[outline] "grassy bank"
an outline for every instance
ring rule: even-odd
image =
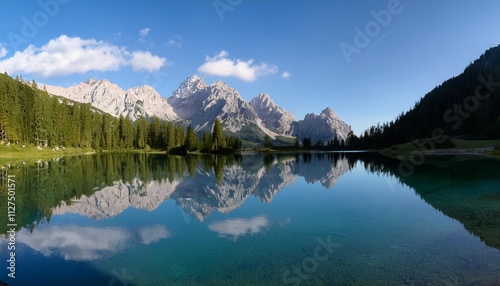
[[[74,147],[66,148],[53,148],[45,147],[39,148],[33,145],[13,144],[8,146],[3,144],[4,145],[0,145],[0,167],[9,164],[14,165],[23,163],[33,163],[39,160],[47,160],[56,157],[71,155],[85,154],[90,153],[94,153],[93,149],[72,148]]]

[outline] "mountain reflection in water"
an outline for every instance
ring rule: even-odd
[[[114,217],[129,208],[152,211],[160,206],[165,200],[172,200],[188,214],[202,222],[215,211],[226,214],[240,207],[251,196],[257,197],[264,203],[271,202],[274,196],[284,187],[291,184],[299,177],[309,183],[319,183],[327,189],[332,189],[341,176],[358,164],[363,164],[367,172],[394,177],[403,184],[410,187],[428,203],[448,216],[460,221],[468,231],[480,237],[487,245],[500,249],[500,161],[475,157],[430,157],[407,178],[398,173],[399,161],[371,153],[291,153],[287,154],[253,154],[222,156],[192,156],[182,157],[159,155],[131,154],[116,154],[68,157],[33,166],[23,166],[9,170],[9,174],[16,174],[20,226],[33,230],[38,223],[49,220],[54,214],[77,213],[96,220]],[[69,241],[64,235],[78,236],[80,240],[69,243],[67,249],[76,250],[62,255],[84,260],[101,256],[113,251],[105,241],[91,253],[85,252],[85,240],[93,240],[91,230],[59,229],[50,232],[58,235],[61,242]],[[234,219],[212,223],[209,228],[221,236],[236,239],[242,235],[260,232],[268,227],[269,221],[264,217],[241,220]],[[119,248],[129,243],[148,243],[141,234],[143,230],[108,229],[111,237],[119,236],[118,243],[114,246]],[[40,244],[36,232],[25,243],[38,246],[41,252],[50,253],[51,245]],[[156,231],[158,239],[170,237],[169,231],[165,229]],[[2,223],[0,227],[5,228],[6,223]]]

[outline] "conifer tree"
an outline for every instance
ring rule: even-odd
[[[176,147],[180,147],[184,144],[185,136],[184,131],[180,125],[181,124],[177,124],[175,128],[175,145]]]
[[[224,143],[222,129],[222,125],[219,119],[217,118],[215,119],[213,130],[213,135],[214,149],[217,151],[223,148],[224,148]]]
[[[187,151],[196,151],[198,148],[198,138],[191,126],[188,126],[186,134],[186,137],[184,147]]]
[[[210,152],[213,148],[214,142],[212,136],[212,134],[208,132],[204,132],[202,136],[201,144],[201,148],[202,152]]]
[[[166,148],[169,149],[175,147],[175,135],[174,126],[172,122],[168,122],[167,125],[167,141]]]

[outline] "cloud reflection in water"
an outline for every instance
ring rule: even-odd
[[[268,228],[270,224],[268,219],[264,216],[257,216],[252,218],[246,219],[241,218],[233,219],[229,219],[212,223],[207,227],[211,230],[218,233],[220,237],[231,237],[235,242],[238,237],[243,236],[249,234],[251,235],[256,234]]]
[[[170,232],[163,225],[155,225],[140,228],[135,230],[127,229],[116,227],[107,227],[103,228],[82,226],[49,226],[42,228],[38,228],[34,233],[20,232],[17,235],[18,241],[27,245],[37,251],[48,257],[54,255],[63,257],[65,260],[84,261],[88,261],[99,260],[111,256],[136,244],[149,244],[171,236]]]

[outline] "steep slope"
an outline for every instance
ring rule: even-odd
[[[74,86],[66,88],[45,85],[46,90],[51,94],[62,96],[75,101],[83,103],[89,103],[94,107],[117,117],[121,115],[129,117],[134,120],[142,116],[149,117],[156,116],[162,119],[171,120],[178,118],[171,107],[152,87],[146,86],[135,87],[125,91],[117,85],[112,83],[107,80],[96,80],[92,79]]]
[[[326,108],[318,115],[311,113],[306,115],[303,120],[293,123],[293,134],[301,138],[310,137],[313,143],[314,143],[320,140],[327,142],[334,139],[334,138],[346,140],[351,131],[351,127],[341,120],[335,112],[330,108]]]
[[[202,79],[195,75],[185,80],[167,101],[173,108],[176,114],[189,121],[192,127],[197,131],[211,131],[216,118],[220,119],[226,131],[240,135],[244,140],[253,141],[259,141],[265,133],[274,138],[276,134],[264,126],[257,114],[250,104],[242,98],[238,91],[230,87],[220,80],[209,86],[204,83]]]
[[[267,128],[276,133],[280,134],[291,135],[292,131],[292,125],[295,120],[293,115],[289,112],[283,109],[274,103],[268,94],[261,93],[250,101],[250,104],[256,112],[259,117]]]
[[[141,116],[145,116],[149,117],[156,116],[161,119],[174,120],[178,118],[178,116],[173,110],[173,109],[164,98],[162,98],[158,92],[150,86],[145,85],[138,87],[132,88],[127,90],[125,94],[125,101],[130,104],[126,110],[128,111],[128,114],[133,114],[133,118],[138,118]]]
[[[395,144],[405,143],[420,138],[428,138],[440,133],[450,136],[457,136],[470,139],[495,139],[500,138],[500,86],[500,45],[488,50],[464,70],[461,74],[446,81],[432,90],[417,102],[413,108],[406,112],[401,113],[395,120],[380,127],[372,127],[369,134],[361,140],[359,148],[375,148],[388,147]]]

